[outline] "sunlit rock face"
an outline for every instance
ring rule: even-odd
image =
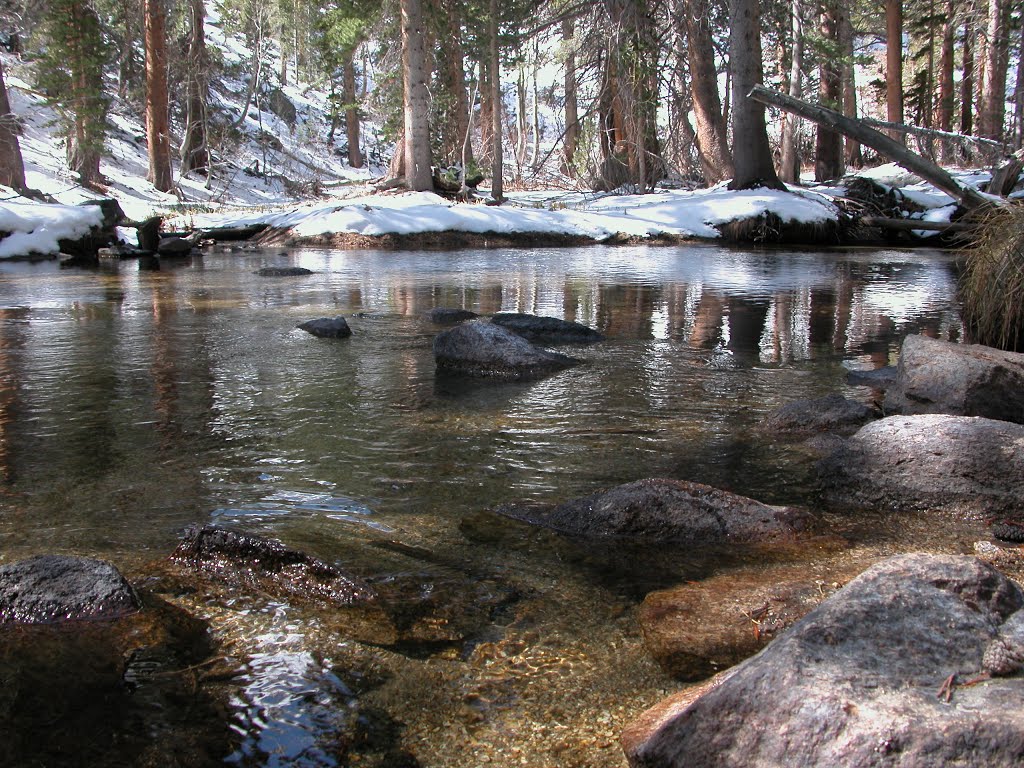
[[[908,414],[939,413],[964,416],[977,416],[1024,424],[1024,354],[1003,351],[980,345],[954,344],[919,335],[913,335],[906,338],[901,349],[895,384],[886,391],[885,405],[887,412]]]
[[[869,569],[805,617],[756,656],[716,677],[705,687],[665,701],[643,714],[622,736],[623,747],[633,768],[666,768],[683,765],[729,766],[946,765],[1018,766],[1024,749],[1024,710],[1020,708],[1021,678],[999,676],[1019,673],[1022,642],[1020,615],[1024,594],[1005,575],[971,557],[914,555],[893,557]],[[967,686],[962,684],[980,676],[992,676],[982,684]]]
[[[438,335],[432,345],[438,372],[477,377],[513,379],[531,379],[540,378],[580,363],[576,359],[536,347],[525,339],[508,330],[487,322],[475,321],[457,326]]]
[[[866,425],[819,464],[819,471],[825,496],[831,503],[851,507],[883,508],[899,510],[936,510],[967,517],[1024,520],[1024,425],[982,418],[933,414],[889,417]]]

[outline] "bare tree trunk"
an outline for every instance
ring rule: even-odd
[[[886,32],[886,86],[887,118],[889,122],[903,123],[903,92],[902,73],[903,51],[903,11],[902,0],[885,0]],[[895,135],[895,140],[903,140],[902,135]]]
[[[761,186],[778,189],[785,189],[775,171],[764,118],[764,105],[746,96],[753,88],[761,84],[763,79],[759,5],[757,0],[731,0],[730,58],[733,71],[733,131],[735,174],[729,189],[744,189]]]
[[[404,110],[406,169],[405,177],[409,188],[415,191],[433,190],[429,118],[428,66],[425,53],[423,12],[421,0],[401,0],[402,31],[402,64],[404,87]]]
[[[209,150],[207,142],[208,63],[205,42],[204,20],[205,12],[203,0],[189,0],[188,6],[190,23],[188,48],[185,67],[185,118],[184,135],[179,149],[180,171],[182,175],[191,171],[206,172],[209,167]]]
[[[493,143],[491,136],[493,125],[493,90],[491,86],[490,65],[490,54],[488,50],[488,54],[481,57],[480,70],[480,162],[487,167],[492,163],[493,153],[492,155]]]
[[[795,114],[786,112],[784,116],[781,144],[781,154],[779,174],[781,180],[788,183],[800,183],[800,162],[797,144],[797,138],[799,130],[799,119]],[[792,0],[791,13],[791,39],[790,43],[791,59],[788,93],[792,98],[802,99],[803,9],[801,0]]]
[[[565,89],[565,130],[562,156],[562,172],[571,178],[576,176],[574,161],[580,129],[578,115],[574,29],[574,25],[571,17],[562,21],[562,42],[568,46],[565,63],[564,85]]]
[[[515,154],[517,166],[520,170],[524,163],[526,150],[527,136],[527,125],[526,112],[527,108],[525,62],[521,61],[517,71],[517,82],[516,137],[516,149]]]
[[[968,19],[964,24],[962,52],[963,62],[963,70],[960,93],[961,118],[960,125],[960,132],[970,136],[973,132],[974,67],[974,24]]]
[[[489,35],[490,53],[489,57],[492,123],[491,138],[492,165],[491,198],[498,203],[503,202],[503,167],[502,144],[502,105],[500,81],[499,13],[499,0],[489,0]]]
[[[854,119],[858,118],[855,68],[854,31],[849,7],[845,7],[841,16],[839,32],[841,54],[843,58],[842,76],[843,100],[843,112],[846,116]],[[846,168],[862,168],[864,163],[860,143],[850,137],[846,137],[844,155]]]
[[[360,125],[359,110],[357,104],[357,96],[354,58],[354,51],[350,51],[344,56],[342,74],[343,97],[345,104],[346,131],[348,146],[348,160],[351,168],[363,168],[363,157],[360,147]]]
[[[1014,134],[1015,148],[1020,149],[1024,143],[1024,64],[1024,35],[1022,37],[1018,51],[1018,62],[1014,94]]]
[[[18,137],[19,131],[17,121],[11,110],[3,70],[2,61],[0,61],[0,184],[11,188],[20,193],[27,191],[24,164]]]
[[[837,110],[842,110],[842,65],[839,59],[839,33],[841,9],[837,0],[827,0],[821,5],[820,26],[820,34],[829,53],[821,57],[819,68],[819,103]],[[819,182],[837,179],[843,175],[842,135],[820,124],[816,133],[815,160],[815,180]]]
[[[534,42],[534,57],[531,69],[531,97],[532,101],[531,120],[532,142],[530,168],[536,170],[538,165],[540,146],[539,92],[538,85],[539,53],[539,41]]]
[[[937,126],[939,130],[951,131],[954,111],[954,39],[955,25],[953,0],[947,0],[945,10],[946,17],[944,23],[939,68],[939,79],[937,113]]]
[[[1005,110],[1005,95],[1008,61],[1008,37],[1007,33],[1009,9],[1009,4],[1004,0],[989,0],[989,10],[987,22],[987,52],[982,93],[982,106],[979,122],[979,132],[982,136],[993,139],[1002,139]]]
[[[166,35],[166,10],[163,5],[163,0],[144,0],[144,38],[146,58],[146,104],[145,117],[149,166],[148,179],[158,191],[167,192],[173,188],[169,128]]]
[[[467,92],[465,55],[461,40],[463,25],[455,2],[441,3],[441,12],[444,16],[444,27],[446,31],[446,39],[438,52],[439,62],[439,79],[443,80],[441,90],[446,98],[441,103],[445,104],[444,114],[438,126],[439,163],[454,165],[461,163],[464,138],[467,130],[469,115]],[[471,149],[468,160],[472,161]]]
[[[721,104],[710,16],[710,3],[706,0],[682,0],[679,11],[683,16],[687,42],[687,57],[690,73],[696,138],[699,155],[706,183],[713,184],[732,177],[734,173],[733,158],[728,145],[726,123]]]

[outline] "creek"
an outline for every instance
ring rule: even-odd
[[[846,372],[894,363],[903,336],[920,332],[955,341],[961,336],[953,257],[939,251],[743,250],[695,246],[424,252],[215,250],[144,272],[133,262],[105,262],[96,270],[68,270],[51,263],[0,263],[0,561],[46,552],[85,554],[112,561],[135,581],[145,581],[149,564],[170,554],[188,523],[213,523],[280,539],[378,584],[417,584],[418,600],[437,590],[442,598],[472,584],[493,601],[485,620],[456,644],[396,650],[358,642],[339,633],[329,616],[253,594],[176,595],[174,601],[210,622],[224,654],[239,659],[241,676],[221,683],[234,738],[226,760],[235,765],[623,766],[617,732],[646,708],[679,687],[650,659],[633,615],[645,591],[737,565],[687,552],[659,553],[672,567],[647,568],[644,552],[583,550],[557,536],[502,527],[483,514],[489,507],[516,500],[559,501],[639,478],[661,476],[703,482],[772,503],[816,506],[807,452],[754,430],[762,416],[785,402],[837,392],[866,401],[871,392],[846,384]],[[594,346],[562,348],[585,364],[532,384],[436,380],[426,311],[438,306],[562,316],[599,329],[608,339]],[[937,527],[927,519],[894,521],[867,513],[830,520],[853,544],[879,553],[915,549],[962,551],[976,535],[970,525]],[[317,339],[295,328],[308,319],[346,315],[354,336],[343,340]],[[300,265],[314,271],[302,277],[260,277],[257,268]]]

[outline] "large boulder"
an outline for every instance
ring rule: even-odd
[[[806,515],[794,509],[766,505],[751,499],[701,484],[667,479],[646,479],[622,485],[558,505],[512,504],[495,508],[497,513],[576,536],[641,538],[659,542],[752,543],[788,536],[806,525]]]
[[[837,393],[814,399],[793,401],[784,405],[767,415],[760,425],[761,430],[785,435],[806,436],[822,432],[851,433],[868,422],[880,417],[881,413],[877,407],[851,400]]]
[[[886,390],[885,405],[887,412],[908,414],[937,413],[966,416],[978,416],[1024,424],[1024,354],[1003,351],[980,345],[955,344],[917,335],[905,338],[900,354],[895,385]]]
[[[270,111],[277,116],[290,127],[294,127],[298,117],[295,105],[281,89],[276,87],[271,89],[267,95],[267,105]]]
[[[480,377],[523,379],[539,378],[575,365],[581,362],[570,357],[535,347],[525,339],[497,325],[481,321],[476,321],[462,324],[438,334],[432,344],[438,371]]]
[[[534,343],[547,344],[587,344],[602,341],[605,337],[597,331],[579,323],[551,317],[519,313],[499,313],[492,316],[491,321]]]
[[[337,316],[333,318],[319,318],[304,322],[296,327],[314,336],[324,338],[347,338],[352,335],[352,331],[346,320],[343,316]]]
[[[0,624],[11,623],[38,624],[87,619],[113,619],[137,611],[141,605],[134,590],[115,567],[109,563],[91,558],[56,555],[41,555],[0,567]]]
[[[885,508],[900,510],[939,510],[966,517],[1024,519],[1024,426],[990,419],[935,414],[890,417],[866,425],[818,465],[824,494],[829,501],[843,506]]]
[[[1024,758],[1024,679],[1020,677],[1024,596],[1014,583],[989,566],[971,557],[902,555],[872,567],[801,620],[759,654],[722,674],[701,691],[657,705],[623,733],[622,742],[631,766],[649,768],[683,766],[852,766],[1019,766]],[[985,674],[993,677],[982,684],[962,685]]]

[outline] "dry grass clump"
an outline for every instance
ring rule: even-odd
[[[960,292],[966,329],[973,342],[1011,351],[1024,351],[1024,206],[1010,205],[993,209],[979,222],[972,245],[967,251],[964,269],[960,279]]]

